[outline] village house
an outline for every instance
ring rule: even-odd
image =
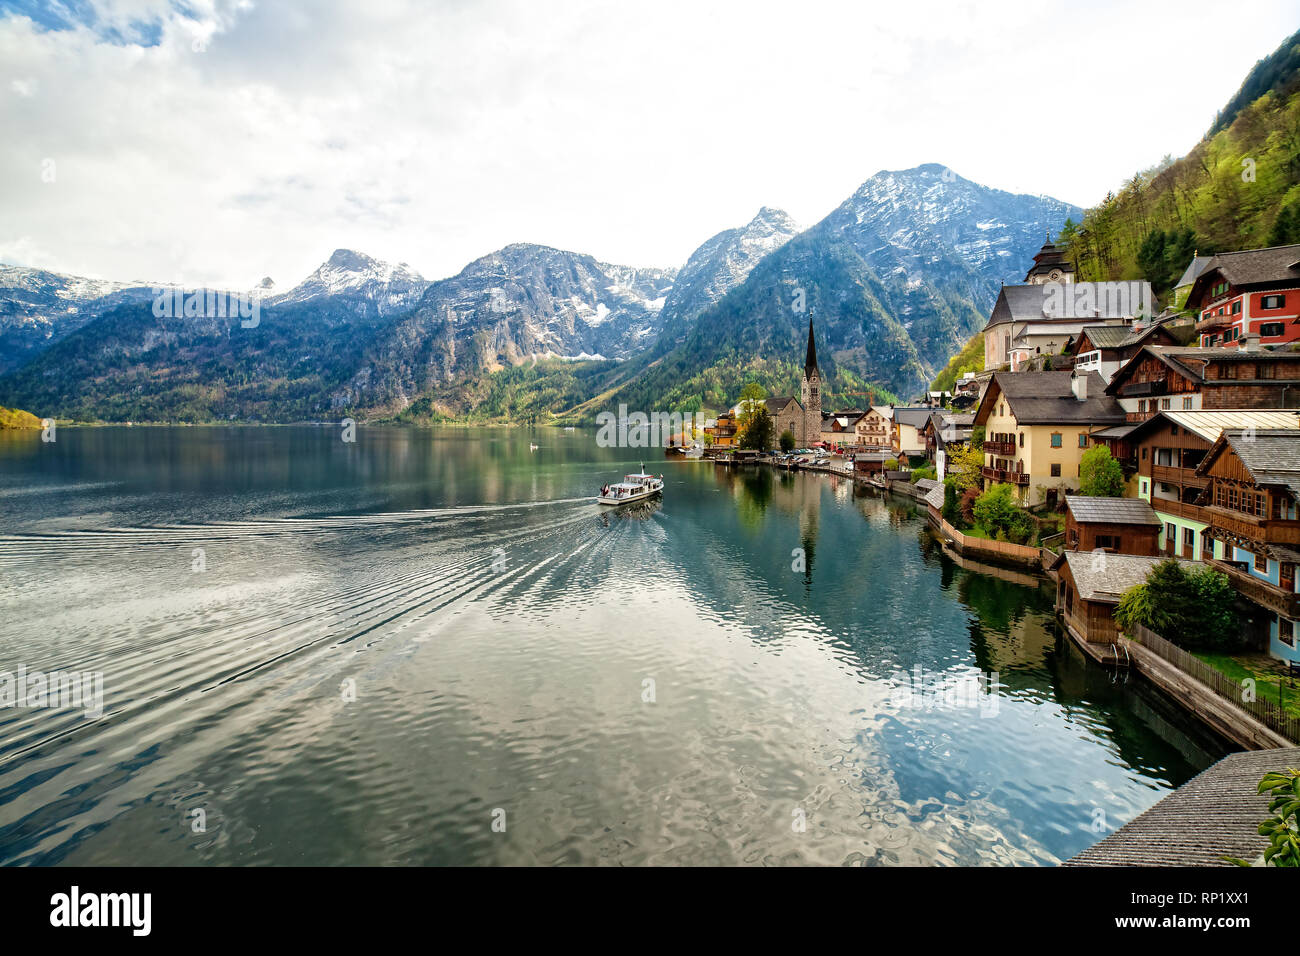
[[[984,330],[985,370],[994,370],[1006,366],[1015,371],[1034,357],[1058,354],[1087,325],[1110,324],[1125,326],[1153,315],[1154,294],[1149,284],[1143,281],[1120,283],[1076,283],[1072,265],[1066,261],[1063,252],[1049,242],[1038,253],[1023,285],[1002,286]]]
[[[886,462],[892,457],[892,453],[885,449],[865,449],[853,452],[853,464],[855,475],[863,477],[883,474]]]
[[[922,432],[928,420],[932,410],[926,407],[900,407],[892,408],[891,420],[892,424],[890,445],[895,457],[900,459],[925,457],[926,445]]]
[[[1261,638],[1266,628],[1269,653],[1282,660],[1300,664],[1300,653],[1297,649],[1296,621],[1300,619],[1300,580],[1295,571],[1300,562],[1300,513],[1296,510],[1300,494],[1300,428],[1270,429],[1224,429],[1195,470],[1198,477],[1209,480],[1203,495],[1205,510],[1210,516],[1210,534],[1219,542],[1221,558],[1213,563],[1228,576],[1237,591],[1260,611],[1251,622]]]
[[[1023,506],[1045,503],[1054,507],[1062,494],[1078,487],[1080,460],[1091,444],[1090,434],[1125,421],[1123,411],[1115,399],[1104,393],[1101,377],[1095,372],[1076,374],[1067,370],[1042,372],[996,372],[975,413],[974,425],[984,427],[984,488],[1003,482],[1014,485],[1018,499]]]
[[[1185,348],[1145,345],[1113,376],[1105,391],[1118,400],[1129,422],[1139,422],[1161,411],[1229,410],[1300,407],[1300,353],[1239,348]]]
[[[738,422],[736,414],[730,411],[720,413],[712,426],[706,424],[704,429],[705,433],[710,439],[713,447],[724,448],[735,447],[737,443]]]
[[[1126,445],[1133,456],[1122,463],[1133,470],[1136,497],[1150,503],[1163,527],[1160,544],[1163,553],[1193,560],[1211,559],[1223,556],[1222,545],[1217,546],[1210,529],[1211,516],[1200,499],[1209,481],[1195,471],[1224,428],[1300,428],[1300,412],[1283,410],[1170,411],[1160,412],[1138,424],[1128,426]]]
[[[823,415],[820,440],[827,445],[850,447],[858,444],[858,437],[856,429],[857,422],[866,414],[860,410],[852,409]]]
[[[1153,324],[1142,326],[1139,322],[1130,327],[1122,325],[1087,325],[1071,341],[1067,352],[1074,357],[1074,369],[1081,371],[1097,371],[1108,384],[1117,371],[1146,344],[1175,346],[1179,344],[1165,324]]]
[[[1300,244],[1224,253],[1211,257],[1194,280],[1186,302],[1187,309],[1200,313],[1196,328],[1202,346],[1235,347],[1246,338],[1259,345],[1272,346],[1300,341]]]
[[[1115,608],[1126,591],[1145,582],[1152,568],[1167,557],[1115,554],[1100,552],[1067,550],[1062,552],[1053,565],[1058,577],[1056,607],[1066,627],[1073,631],[1077,638],[1090,644],[1115,644],[1119,635],[1119,627],[1113,616]]]
[[[947,463],[950,447],[967,444],[972,438],[974,418],[974,413],[960,413],[943,410],[931,412],[922,433],[926,448],[926,458],[935,464],[937,474],[941,478],[947,474]]]
[[[1076,551],[1103,551],[1113,553],[1151,556],[1159,554],[1159,539],[1163,524],[1149,503],[1139,499],[1066,495],[1066,510],[1065,549]]]
[[[888,406],[873,406],[855,423],[856,445],[867,449],[884,450],[892,448],[892,409]]]

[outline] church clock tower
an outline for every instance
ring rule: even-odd
[[[800,440],[801,445],[806,446],[820,440],[822,417],[821,394],[821,377],[817,364],[812,315],[810,314],[806,359],[801,386],[801,401],[804,411],[804,433]]]

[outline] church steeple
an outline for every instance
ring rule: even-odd
[[[810,377],[817,369],[816,351],[812,315],[810,314],[806,359],[804,371],[806,377]]]

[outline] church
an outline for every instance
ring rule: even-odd
[[[817,364],[815,340],[812,319],[810,315],[806,355],[799,400],[789,396],[766,399],[767,409],[774,422],[774,436],[778,438],[787,429],[794,435],[796,447],[806,447],[821,439],[823,424],[821,397],[822,380]]]

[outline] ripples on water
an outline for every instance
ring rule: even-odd
[[[588,495],[628,465],[581,433],[361,430],[352,449],[324,429],[63,429],[56,449],[12,440],[0,445],[0,669],[103,671],[106,710],[0,709],[0,860],[7,863],[411,863],[780,863],[1027,864],[1055,862],[1098,840],[1097,813],[1113,829],[1219,754],[1154,696],[1115,686],[1054,636],[1048,595],[1011,575],[964,570],[940,553],[912,507],[854,495],[850,484],[819,476],[729,475],[703,463],[663,463],[669,481],[663,504],[634,515],[598,510]],[[893,679],[918,667],[949,682],[997,671],[995,693],[976,707],[899,707]]]

